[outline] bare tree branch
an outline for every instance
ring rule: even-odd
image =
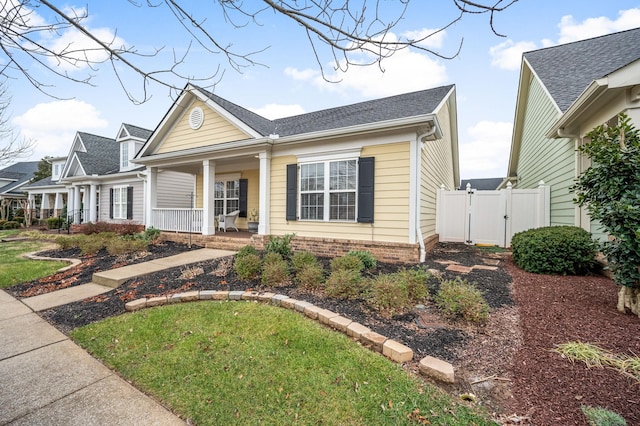
[[[30,156],[33,151],[35,140],[29,139],[19,138],[15,133],[11,125],[8,110],[11,100],[6,87],[4,84],[0,84],[0,166],[11,163],[18,159]]]

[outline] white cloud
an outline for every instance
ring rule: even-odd
[[[467,129],[468,139],[470,142],[460,144],[459,148],[460,166],[461,176],[466,179],[473,178],[481,178],[504,177],[507,170],[512,132],[512,123],[508,122],[479,121],[473,126]]]
[[[108,122],[100,117],[100,113],[93,105],[77,100],[63,100],[37,104],[23,114],[14,118],[11,122],[19,128],[21,135],[26,138],[35,140],[35,148],[32,158],[39,159],[45,156],[62,156],[67,154],[76,131],[89,131],[108,127]]]
[[[445,83],[447,79],[446,68],[440,61],[431,58],[426,54],[405,49],[397,51],[390,57],[383,59],[380,66],[376,64],[364,66],[358,66],[371,63],[375,59],[372,53],[363,52],[358,56],[352,56],[352,63],[346,72],[340,71],[327,71],[334,69],[335,64],[330,64],[325,68],[327,79],[337,83],[327,83],[318,71],[308,69],[300,70],[290,67],[285,70],[285,74],[299,81],[310,82],[321,89],[333,92],[355,91],[366,97],[382,97],[434,87]],[[340,68],[346,68],[343,62]],[[394,34],[388,34],[388,38]]]
[[[511,40],[508,40],[490,48],[489,52],[492,58],[491,65],[506,70],[518,70],[520,67],[522,54],[527,51],[536,49],[536,43],[525,41],[517,43]]]
[[[281,104],[268,104],[259,108],[249,108],[251,111],[269,119],[273,119],[292,116],[302,114],[305,112],[302,106],[298,104],[291,104],[287,105]]]
[[[576,22],[572,15],[563,16],[558,26],[560,28],[558,43],[566,43],[585,39],[634,28],[640,26],[640,8],[631,9],[619,11],[617,19],[613,20],[604,16],[589,18],[581,22]]]

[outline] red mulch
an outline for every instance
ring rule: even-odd
[[[640,383],[611,369],[588,368],[582,363],[572,363],[553,351],[555,345],[577,341],[594,344],[604,349],[620,354],[640,356],[640,317],[622,314],[616,311],[617,288],[611,279],[600,276],[559,276],[531,274],[518,269],[509,258],[505,263],[505,268],[513,278],[514,297],[518,306],[523,342],[515,356],[512,368],[513,409],[520,415],[526,414],[534,425],[587,425],[586,421],[580,410],[581,405],[601,406],[622,415],[629,425],[640,425]]]

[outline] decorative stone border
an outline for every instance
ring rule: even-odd
[[[393,361],[399,363],[409,362],[414,358],[412,349],[398,342],[388,338],[373,331],[363,325],[331,311],[316,306],[306,301],[294,299],[288,296],[269,292],[247,291],[224,291],[204,290],[202,291],[192,291],[175,294],[171,296],[161,296],[149,298],[141,298],[126,303],[125,308],[128,313],[151,307],[178,303],[209,300],[230,301],[255,301],[267,303],[299,312],[312,319],[344,333],[358,341],[364,346],[382,354]],[[427,356],[419,363],[419,372],[437,380],[451,383],[455,381],[453,366],[445,361],[433,357]]]
[[[37,255],[38,252],[34,252],[30,253],[26,253],[21,256],[31,260],[59,261],[69,263],[69,265],[65,267],[61,268],[56,271],[58,273],[66,271],[76,266],[81,263],[81,259],[69,258],[54,258],[42,256]]]

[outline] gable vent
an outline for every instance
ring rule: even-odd
[[[202,126],[204,119],[204,113],[201,107],[196,107],[191,110],[189,118],[189,122],[190,126],[193,130],[197,130],[198,129]]]

